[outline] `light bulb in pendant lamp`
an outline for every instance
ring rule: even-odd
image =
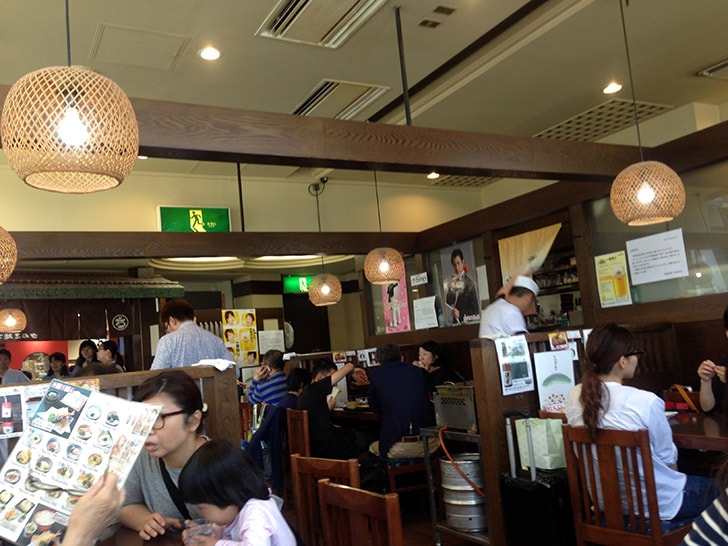
[[[0,283],[4,283],[10,276],[14,270],[17,260],[17,249],[15,241],[9,233],[0,226]]]
[[[0,310],[0,333],[17,333],[21,332],[26,328],[27,322],[26,315],[19,309],[14,309],[9,309]]]
[[[398,282],[404,274],[405,270],[404,260],[400,252],[396,249],[384,247],[374,249],[367,254],[364,265],[364,273],[366,278],[371,284],[380,285],[386,285]]]
[[[25,75],[11,87],[5,101],[0,122],[0,135],[10,168],[28,185],[45,190],[63,193],[89,193],[117,187],[131,171],[138,157],[139,139],[137,120],[131,103],[120,87],[111,80],[89,69],[69,66],[46,67]]]
[[[309,300],[316,306],[326,306],[336,304],[341,300],[342,292],[342,287],[338,278],[334,275],[323,273],[317,275],[310,281],[308,290]]]
[[[679,175],[669,167],[663,163],[655,161],[642,161],[631,165],[621,171],[613,181],[610,193],[610,203],[615,216],[622,222],[630,226],[644,226],[671,221],[681,213],[684,208],[686,199],[685,189]]]

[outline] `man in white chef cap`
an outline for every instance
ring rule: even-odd
[[[479,337],[489,337],[495,335],[510,335],[527,332],[525,316],[536,314],[536,298],[539,292],[539,288],[535,281],[530,277],[518,274],[512,282],[506,285],[504,292],[499,298],[486,307],[481,316],[479,332]]]

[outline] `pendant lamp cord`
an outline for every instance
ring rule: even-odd
[[[412,126],[412,120],[408,87],[407,73],[406,68],[404,51],[403,36],[401,23],[400,6],[395,6],[395,18],[397,38],[402,85],[403,91],[403,99],[407,125]]]
[[[313,193],[316,199],[316,206],[317,218],[318,232],[321,233],[321,221],[320,210],[319,195],[322,193],[325,186],[321,183],[322,184],[311,184],[309,187],[309,193]],[[321,257],[322,273],[325,273],[324,255],[322,253]]]
[[[70,25],[69,0],[65,0],[65,12],[66,34],[67,60],[68,67],[71,67],[71,48]]]
[[[624,8],[622,0],[618,0],[620,7],[621,21],[625,48],[626,52],[628,69],[632,99],[633,111],[637,136],[638,145],[640,156],[640,161],[644,161],[644,156],[642,147],[638,116],[638,112],[632,68],[625,19]],[[626,0],[627,5],[630,3]]]
[[[377,173],[375,169],[373,172],[374,176],[375,188],[375,194],[377,207],[378,219],[379,232],[382,233],[382,227],[380,207],[379,198]]]

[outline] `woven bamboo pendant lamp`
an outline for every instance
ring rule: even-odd
[[[326,306],[336,304],[341,300],[342,294],[342,287],[338,278],[334,275],[322,273],[315,276],[309,284],[308,291],[309,299],[314,306]]]
[[[131,103],[119,86],[109,79],[89,69],[71,66],[70,53],[70,33],[68,0],[66,0],[66,27],[68,66],[52,66],[26,74],[11,87],[5,101],[0,122],[0,134],[9,165],[18,176],[29,185],[44,190],[65,193],[89,193],[117,187],[131,171],[138,157],[139,137],[137,120]]]
[[[11,275],[16,265],[17,259],[17,249],[15,241],[9,233],[0,226],[0,283],[5,282]]]
[[[0,333],[17,333],[21,332],[26,328],[27,322],[26,315],[19,309],[8,309],[0,310]]]
[[[380,285],[386,285],[398,282],[401,278],[405,271],[405,267],[403,258],[400,252],[394,248],[386,247],[379,247],[370,251],[365,258],[364,267],[364,273],[366,278],[371,284]],[[374,172],[375,190],[379,227],[380,234],[382,232],[381,221],[381,215],[378,191],[378,183],[376,171]]]
[[[610,193],[610,203],[615,216],[622,222],[630,226],[642,226],[671,221],[681,213],[685,206],[686,196],[683,184],[678,174],[664,163],[653,161],[642,161],[629,166],[619,173],[613,182]]]
[[[321,259],[322,273],[315,276],[308,285],[308,293],[309,299],[314,306],[327,306],[335,304],[341,300],[342,294],[342,287],[338,278],[334,275],[325,273],[324,257],[322,254]],[[315,196],[316,200],[316,204],[318,227],[319,234],[321,231],[321,221],[319,197],[324,190],[328,178],[324,177],[317,183],[310,184],[308,188],[309,193]]]
[[[671,221],[681,213],[684,208],[686,199],[684,186],[678,174],[664,163],[653,161],[645,161],[642,147],[630,55],[622,0],[619,1],[621,20],[631,88],[634,117],[640,155],[640,162],[630,165],[618,174],[612,184],[610,194],[610,205],[616,217],[622,222],[630,226],[642,226]]]

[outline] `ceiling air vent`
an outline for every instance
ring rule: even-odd
[[[444,175],[439,178],[430,182],[431,186],[441,187],[464,188],[482,188],[501,179],[497,177],[483,177],[459,175]]]
[[[390,88],[366,84],[331,80],[327,79],[318,84],[309,96],[294,109],[292,113],[296,115],[321,117],[350,120]]]
[[[338,48],[388,0],[281,0],[259,28],[256,35],[331,48]]]
[[[612,99],[538,133],[534,137],[553,139],[588,142],[593,142],[634,125],[634,113],[632,101],[621,99]],[[637,101],[638,118],[641,122],[672,109],[672,106]]]

